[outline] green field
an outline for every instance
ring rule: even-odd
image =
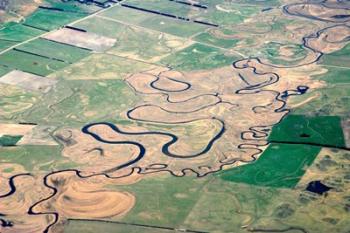
[[[143,27],[154,30],[167,33],[178,36],[183,37],[189,37],[204,30],[209,27],[202,25],[193,23],[180,20],[173,19],[168,17],[158,15],[144,12],[123,7],[114,7],[102,13],[101,16],[108,17],[129,24],[137,25]]]
[[[327,72],[323,74],[315,76],[314,79],[325,81],[328,85],[325,87],[306,94],[302,96],[298,96],[294,97],[294,101],[302,101],[305,99],[317,94],[319,97],[293,110],[293,114],[305,114],[313,116],[324,115],[337,115],[342,117],[347,116],[350,112],[350,78],[350,74],[348,68],[334,67],[327,67]]]
[[[21,135],[16,136],[8,135],[2,135],[4,136],[0,136],[0,146],[15,146],[17,143],[22,137]]]
[[[1,77],[2,76],[6,74],[11,71],[11,69],[5,66],[0,65],[0,79]]]
[[[55,11],[43,9],[38,9],[32,14],[28,17],[26,19],[24,23],[26,25],[44,30],[49,31],[60,27],[73,21],[88,15],[84,13],[75,13],[69,12]]]
[[[17,49],[25,51],[31,53],[51,58],[52,59],[58,59],[64,61],[68,63],[72,63],[77,61],[89,55],[90,53],[89,51],[84,49],[64,44],[58,43],[49,40],[38,38],[40,39],[37,39],[21,45],[17,47]]]
[[[50,75],[50,77],[61,78],[69,80],[101,80],[101,81],[109,79],[123,79],[127,77],[135,72],[139,72],[149,70],[156,67],[155,65],[151,65],[146,63],[133,60],[113,55],[107,54],[93,54],[85,58],[76,63],[64,68],[60,71]]]
[[[24,90],[15,86],[11,85],[0,84],[0,120],[4,122],[4,121],[8,121],[10,118],[14,119],[16,115],[33,106],[39,98],[38,93],[30,92]]]
[[[8,48],[17,44],[17,42],[2,40],[0,40],[0,51],[3,50],[7,49]]]
[[[160,12],[174,15],[178,16],[187,17],[191,10],[191,7],[187,6],[188,5],[179,4],[175,2],[166,1],[160,0],[149,0],[145,1],[133,0],[127,0],[122,3],[133,6],[146,9],[148,10],[152,10]]]
[[[3,26],[1,30],[0,28],[0,39],[12,40],[18,42],[20,42],[26,40],[44,33],[44,31],[29,27],[23,25],[19,23],[11,22],[4,25]]]
[[[260,186],[279,187],[293,188],[298,182],[305,172],[305,167],[310,166],[319,152],[321,148],[317,146],[272,143],[255,162],[244,165],[219,172],[216,176],[228,181],[251,184]]]
[[[43,31],[25,26],[19,23],[11,22],[10,23],[6,23],[0,30],[0,51],[3,50],[23,41],[39,35],[43,33],[45,31]]]
[[[127,109],[127,106],[134,104],[137,98],[128,86],[122,80],[71,80],[69,81],[62,81],[54,87],[52,91],[46,96],[45,100],[37,104],[31,109],[23,114],[22,119],[23,121],[34,122],[45,125],[68,126],[70,127],[75,126],[79,127],[86,124],[88,122],[103,120],[107,118],[117,118],[122,111]],[[52,106],[49,108],[46,106]]]
[[[231,48],[235,46],[239,41],[238,39],[229,39],[219,38],[210,33],[206,32],[204,32],[194,37],[194,39],[195,41],[205,43],[223,48]]]
[[[240,58],[237,56],[226,56],[223,51],[217,48],[212,47],[196,43],[165,58],[160,61],[163,64],[171,67],[176,69],[183,70],[187,71],[192,70],[211,69],[229,65],[233,63],[234,61]]]
[[[334,67],[326,67],[328,71],[324,74],[316,76],[314,78],[322,80],[330,84],[330,86],[334,85],[335,84],[350,84],[350,69]]]
[[[50,171],[56,169],[66,169],[71,168],[75,166],[75,164],[65,157],[61,156],[61,148],[58,146],[46,146],[26,145],[24,146],[10,147],[4,148],[0,148],[0,159],[2,162],[9,163],[18,164],[24,167],[28,171]]]
[[[0,55],[0,65],[4,65],[14,69],[18,69],[26,72],[33,73],[38,75],[45,76],[66,66],[67,63],[43,57],[14,50],[9,51]]]
[[[66,224],[64,230],[64,232],[69,233],[94,233],[98,232],[111,233],[141,233],[139,232],[146,233],[168,233],[173,232],[172,230],[168,230],[150,227],[136,226],[124,224],[120,224],[117,222],[113,223],[113,221],[110,222],[106,221],[99,222],[97,221],[92,221],[86,220],[88,221],[80,220],[71,220],[69,219]]]
[[[167,226],[180,227],[195,204],[198,199],[200,191],[208,181],[207,179],[196,179],[189,177],[176,178],[169,176],[159,176],[152,179],[145,179],[131,186],[127,186],[115,187],[119,190],[129,191],[136,195],[138,199],[135,206],[128,215],[123,218],[123,221],[128,222],[136,222],[140,224],[144,224],[160,226]]]
[[[323,55],[323,56],[320,63],[326,65],[338,66],[343,67],[350,67],[350,44],[347,44],[345,47],[340,50],[333,52],[332,53]]]
[[[108,50],[108,53],[115,54],[124,57],[128,57],[149,62],[159,60],[161,57],[171,53],[175,50],[184,45],[186,41],[182,38],[169,35],[159,32],[127,25],[117,22],[96,17],[93,17],[75,24],[74,26],[97,34],[118,39],[116,45],[112,48]],[[102,27],[98,26],[100,25],[105,25]]]
[[[65,2],[54,0],[45,0],[44,5],[45,6],[53,7],[54,8],[58,8],[63,10],[67,12],[86,13],[92,13],[100,9],[96,6],[92,5],[80,4],[74,1],[65,1]]]
[[[301,61],[307,56],[307,52],[308,51],[304,50],[303,46],[296,44],[288,44],[272,42],[268,42],[270,43],[265,44],[263,49],[263,53],[266,59],[268,59],[272,64],[291,65],[296,64]],[[292,54],[288,56],[283,56],[281,49],[284,49],[288,51],[288,52]]]
[[[345,147],[344,134],[341,125],[341,121],[340,117],[334,116],[318,116],[310,117],[303,115],[288,115],[278,124],[273,127],[268,139],[271,142],[299,143],[308,144],[308,143],[327,146],[336,147]]]

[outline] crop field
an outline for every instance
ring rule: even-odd
[[[199,70],[206,69],[211,69],[231,64],[233,59],[239,59],[240,57],[234,54],[224,54],[220,49],[200,44],[194,44],[190,46],[173,54],[166,57],[160,61],[163,64],[179,70],[191,70],[195,69]]]
[[[64,44],[56,43],[56,42],[43,39],[40,38],[17,47],[19,50],[30,53],[46,57],[57,60],[63,61],[67,63],[73,63],[78,61],[83,58],[88,56],[90,52],[81,48],[76,47]]]
[[[25,26],[23,24],[15,23],[11,22],[4,25],[2,29],[0,31],[0,38],[3,40],[7,40],[15,42],[21,42],[35,36],[39,35],[43,33],[41,30]]]
[[[114,54],[119,56],[147,62],[155,62],[168,55],[186,46],[191,43],[182,38],[146,29],[128,25],[109,19],[98,17],[94,17],[83,21],[73,25],[79,28],[87,31],[108,37],[117,39],[116,43],[112,48],[108,50],[108,54]],[[97,25],[104,25],[103,29]]]
[[[65,12],[43,9],[38,9],[31,15],[25,20],[24,24],[29,26],[35,28],[46,31],[49,31],[60,27],[73,21],[83,17],[87,15],[85,13],[75,12]]]
[[[349,56],[350,50],[349,1],[225,0],[127,0],[109,1],[13,0],[0,6],[0,147],[0,233],[67,233],[186,232],[197,233],[222,232],[247,233],[254,232],[319,233],[348,232],[350,228],[350,75]]]
[[[156,14],[148,14],[144,12],[135,10],[129,8],[116,6],[116,7],[106,11],[102,14],[98,14],[102,17],[106,17],[110,18],[129,24],[135,25],[162,32],[182,37],[189,37],[208,28],[208,27],[204,25],[196,24],[186,21],[177,20],[172,18],[167,17],[163,17]]]
[[[22,70],[26,72],[32,73],[44,76],[47,75],[64,67],[67,65],[65,62],[57,60],[53,60],[47,57],[37,55],[29,53],[24,52],[16,49],[17,50],[11,50],[5,53],[0,55],[0,64],[9,67],[13,69],[18,69]]]
[[[218,173],[219,177],[225,180],[262,186],[281,187],[294,187],[305,172],[304,168],[310,166],[320,150],[320,147],[314,146],[297,145],[273,143],[268,147],[257,161],[253,163],[245,165]],[[278,168],[275,164],[279,164]]]

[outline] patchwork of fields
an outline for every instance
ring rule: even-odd
[[[176,0],[124,0],[88,3],[83,1],[42,0],[20,4],[29,8],[25,11],[13,2],[6,15],[1,16],[0,41],[0,232],[72,232],[317,232],[347,232],[350,225],[350,70],[350,38],[349,13],[350,5],[347,1],[221,0],[180,1]],[[14,21],[10,15],[17,13]]]

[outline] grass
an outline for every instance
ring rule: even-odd
[[[328,71],[327,72],[327,73],[314,77],[317,79],[323,80],[324,81],[331,85],[334,84],[350,84],[350,69],[339,68],[335,67],[326,67]]]
[[[19,43],[26,40],[39,35],[43,33],[44,31],[24,26],[25,25],[23,25],[19,23],[12,22],[4,24],[0,30],[0,51],[6,49]]]
[[[80,127],[88,122],[92,122],[103,121],[107,118],[118,118],[119,114],[130,106],[132,106],[137,99],[135,95],[127,85],[127,84],[120,80],[62,80],[47,94],[46,98],[21,116],[23,121],[34,122],[41,124],[47,124],[59,126]],[[49,108],[46,106],[52,106]]]
[[[112,48],[108,50],[108,53],[119,55],[119,56],[132,58],[149,62],[154,61],[158,61],[161,57],[169,54],[183,46],[187,42],[182,38],[163,34],[163,33],[135,27],[97,17],[93,17],[75,24],[76,27],[101,35],[118,39],[116,45]],[[98,26],[103,24],[103,27]]]
[[[125,4],[142,8],[146,9],[174,15],[178,16],[187,17],[191,9],[190,7],[182,4],[178,4],[174,2],[159,0],[150,0],[146,1],[134,0],[128,0],[122,3],[124,3]]]
[[[6,74],[11,71],[11,69],[5,66],[0,65],[0,79],[1,77],[2,76]]]
[[[24,23],[26,25],[27,25],[44,30],[49,31],[60,27],[73,21],[83,17],[87,15],[88,14],[65,12],[48,10],[44,9],[39,9],[34,12],[34,13],[27,17]]]
[[[5,40],[1,40],[0,38],[0,51],[4,50],[8,48],[17,44],[17,42],[9,41]]]
[[[8,85],[0,84],[0,120],[4,121],[15,118],[16,115],[19,114],[29,108],[33,106],[39,99],[38,93],[29,92],[25,91],[24,90],[12,85]]]
[[[24,44],[18,47],[17,48],[24,51],[36,54],[43,56],[62,60],[66,62],[71,63],[75,62],[89,55],[91,53],[87,50],[72,46],[59,43],[52,41],[39,38],[39,39],[34,40]]]
[[[257,161],[217,173],[217,176],[225,180],[233,182],[244,183],[261,186],[278,187],[293,188],[298,182],[305,172],[305,167],[310,166],[322,147],[315,146],[271,143],[259,158]]]
[[[2,39],[11,40],[17,42],[21,42],[44,33],[44,31],[29,27],[26,26],[19,23],[11,22],[6,24],[5,24],[0,31],[0,40]]]
[[[33,73],[38,75],[45,76],[49,74],[66,66],[67,63],[55,60],[51,60],[51,59],[30,54],[14,50],[9,51],[0,55],[0,64],[7,66],[11,68],[18,69],[26,72]]]
[[[344,67],[350,67],[350,44],[348,44],[340,50],[333,52],[329,54],[325,54],[322,58],[320,63],[322,64],[329,65]]]
[[[197,179],[190,177],[175,178],[170,176],[158,176],[151,179],[144,179],[134,185],[124,186],[116,186],[117,189],[127,191],[133,193],[136,197],[136,204],[129,214],[123,218],[123,222],[128,222],[151,225],[162,226],[167,226],[180,228],[182,223],[183,223],[198,199],[200,195],[200,191],[204,185],[209,181],[205,179]]]
[[[293,114],[303,114],[311,116],[333,115],[337,115],[343,117],[349,115],[350,111],[350,74],[350,70],[346,68],[336,67],[328,67],[327,65],[328,72],[314,77],[316,79],[324,81],[328,84],[326,87],[319,89],[301,96],[293,97],[295,102],[300,102],[306,99],[315,94],[319,95],[319,97],[293,110]]]
[[[220,67],[229,65],[239,58],[235,56],[229,56],[225,55],[223,51],[217,48],[212,47],[196,43],[165,58],[160,61],[163,64],[172,67],[172,68],[187,71],[191,70],[212,69]]]
[[[149,70],[157,66],[125,58],[107,54],[93,54],[72,65],[67,67],[56,73],[51,75],[50,77],[61,78],[69,80],[94,80],[121,79],[128,77],[129,75],[143,71]]]
[[[309,144],[307,143],[316,144],[327,146],[340,147],[345,147],[345,142],[343,133],[341,125],[341,121],[340,117],[334,116],[320,116],[310,117],[303,115],[289,115],[281,121],[282,122],[274,126],[268,140],[272,142],[300,143]]]
[[[15,146],[19,140],[24,136],[20,135],[15,135],[17,136],[9,135],[2,135],[4,136],[0,136],[0,146]]]
[[[303,48],[301,45],[295,44],[286,44],[274,42],[270,42],[266,44],[265,44],[263,49],[263,53],[266,58],[273,64],[289,65],[296,64],[301,61],[306,57],[307,53]],[[281,50],[282,48],[287,49],[293,55],[285,57],[281,54]]]
[[[102,13],[102,16],[108,17],[114,19],[130,24],[136,25],[150,29],[171,34],[176,36],[185,37],[189,37],[195,34],[205,30],[207,28],[206,26],[180,20],[173,19],[168,17],[143,12],[123,7],[114,7]]]
[[[26,171],[48,171],[56,169],[66,169],[74,167],[74,164],[67,159],[61,155],[61,150],[59,146],[46,146],[42,145],[38,146],[34,145],[27,145],[23,146],[11,147],[0,148],[0,159],[2,162],[9,163],[18,164],[24,167]]]
[[[147,233],[168,233],[173,231],[168,230],[153,228],[149,228],[140,226],[136,226],[120,224],[111,222],[104,222],[92,221],[86,220],[88,221],[78,220],[80,221],[74,220],[68,220],[67,223],[64,228],[64,232],[69,233],[94,233],[98,232],[111,233],[140,233],[138,232]]]
[[[44,6],[48,6],[54,8],[58,8],[63,10],[67,12],[87,13],[92,13],[99,9],[100,8],[93,6],[95,5],[89,5],[77,3],[76,1],[68,1],[64,2],[55,0],[45,0],[44,5]]]
[[[219,38],[215,36],[210,33],[206,32],[204,32],[194,37],[194,39],[195,41],[209,44],[220,47],[225,48],[231,48],[235,46],[239,41],[238,39],[229,39]]]

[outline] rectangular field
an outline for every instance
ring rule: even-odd
[[[13,69],[18,69],[27,72],[43,76],[45,76],[49,74],[66,66],[67,63],[31,54],[14,50],[9,51],[0,55],[0,64],[7,66]]]
[[[196,43],[184,49],[174,53],[165,58],[160,61],[161,64],[169,66],[176,69],[183,70],[194,70],[211,69],[232,64],[234,61],[240,58],[236,55],[226,55],[225,52],[220,49],[213,47],[201,44]]]
[[[170,35],[155,31],[128,25],[109,19],[98,17],[93,17],[80,22],[73,26],[86,30],[87,32],[91,32],[108,37],[114,38],[118,39],[116,43],[108,52],[114,54],[124,57],[131,58],[148,62],[154,62],[159,60],[163,57],[170,54],[191,43],[183,38]],[[103,24],[103,27],[98,26]]]
[[[56,42],[40,38],[21,45],[16,48],[24,51],[31,53],[64,61],[68,63],[72,63],[77,61],[89,55],[91,51],[84,49],[69,45]]]
[[[24,25],[26,25],[43,30],[48,31],[55,29],[87,15],[88,14],[82,13],[76,13],[70,12],[56,11],[44,9],[37,9],[33,14],[26,18]]]
[[[16,42],[21,42],[44,33],[44,31],[26,26],[22,24],[13,22],[12,22],[5,24],[1,30],[0,28],[0,40],[3,39],[10,40]]]
[[[127,24],[132,24],[162,32],[168,33],[174,35],[182,37],[189,37],[195,34],[203,31],[209,27],[206,26],[181,20],[173,19],[168,17],[144,12],[140,11],[119,6],[117,6],[106,11],[99,15],[121,21]]]

